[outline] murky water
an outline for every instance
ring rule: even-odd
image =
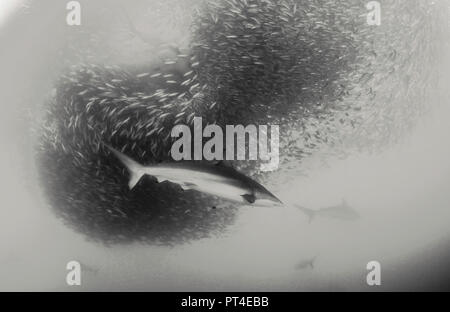
[[[337,204],[344,198],[362,217],[355,221],[318,218],[309,223],[307,217],[295,209],[241,207],[220,235],[168,246],[158,246],[138,242],[107,245],[97,242],[57,218],[40,180],[35,155],[39,121],[45,116],[46,100],[56,80],[67,65],[79,62],[78,51],[92,50],[92,62],[138,67],[146,63],[149,46],[126,34],[116,19],[121,15],[100,1],[86,6],[86,31],[99,30],[97,44],[87,44],[88,35],[73,32],[68,38],[64,17],[66,8],[51,1],[40,1],[29,11],[24,11],[0,28],[0,86],[2,97],[0,166],[2,171],[0,222],[0,290],[373,290],[366,285],[366,264],[372,260],[380,261],[382,268],[382,290],[435,289],[448,289],[448,271],[446,264],[449,256],[450,184],[450,144],[447,138],[450,128],[446,118],[449,112],[447,82],[448,55],[441,56],[439,84],[424,86],[424,93],[433,93],[435,97],[409,98],[417,93],[399,92],[399,98],[388,100],[389,89],[384,85],[377,91],[380,98],[370,113],[382,111],[397,123],[403,120],[401,113],[416,110],[407,105],[425,99],[425,109],[420,111],[417,118],[404,115],[404,120],[413,121],[414,126],[402,132],[393,127],[384,132],[380,129],[391,122],[386,118],[374,116],[375,123],[359,127],[369,133],[367,141],[347,130],[331,131],[325,135],[329,138],[338,137],[331,147],[322,141],[305,156],[300,157],[296,152],[286,152],[280,171],[264,177],[265,185],[284,201],[316,209]],[[151,40],[169,40],[182,46],[186,45],[191,6],[157,1],[135,1],[126,7],[137,27],[145,32]],[[92,269],[82,274],[82,287],[69,287],[66,283],[66,263],[77,259]],[[400,138],[390,145],[374,134],[390,132]],[[316,257],[313,268],[297,269],[299,262]],[[402,103],[407,109],[389,109],[389,103]],[[445,42],[432,42],[433,46],[448,48]],[[374,145],[381,145],[374,154],[369,152]],[[307,123],[316,130],[314,120]],[[156,27],[164,22],[171,27]]]

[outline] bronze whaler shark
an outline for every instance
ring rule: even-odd
[[[179,185],[185,190],[194,190],[219,197],[236,203],[259,206],[279,206],[283,204],[279,199],[260,184],[231,167],[218,164],[187,162],[183,162],[163,163],[155,165],[145,166],[137,162],[111,146],[104,144],[108,149],[123,163],[130,173],[129,188],[133,189],[135,186],[144,175],[149,175],[155,177],[159,183],[164,181],[168,181]]]

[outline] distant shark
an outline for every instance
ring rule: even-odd
[[[314,257],[302,260],[297,264],[295,268],[299,270],[301,270],[309,268],[314,269],[314,265],[315,261],[317,258],[317,256],[314,256]]]
[[[218,164],[211,164],[202,162],[198,163],[185,161],[181,162],[163,163],[155,165],[147,166],[142,165],[116,149],[106,144],[105,145],[124,165],[130,173],[129,188],[133,189],[135,186],[144,175],[149,175],[155,177],[158,182],[168,181],[179,185],[185,190],[194,190],[219,197],[236,203],[259,206],[279,206],[283,204],[279,199],[260,184],[231,167]]]
[[[344,198],[340,204],[327,207],[321,208],[317,210],[309,209],[299,205],[293,205],[299,209],[309,217],[309,222],[312,222],[313,219],[317,217],[331,218],[350,221],[359,219],[360,215],[350,206],[348,204]]]
[[[82,272],[87,272],[91,273],[96,274],[99,272],[99,268],[91,265],[86,264],[80,261],[78,262],[80,263]]]

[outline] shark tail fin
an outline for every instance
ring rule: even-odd
[[[311,223],[316,215],[315,211],[299,205],[295,205],[295,207],[296,207],[304,213],[308,218],[308,223]]]
[[[132,188],[133,189],[145,173],[144,168],[142,165],[135,161],[118,150],[106,144],[104,145],[123,163],[129,172],[130,173],[130,177],[128,185],[131,191]]]
[[[310,262],[311,269],[314,269],[316,260],[318,256],[317,255],[315,256],[311,259],[311,264]]]
[[[312,210],[310,214],[308,214],[308,219],[309,217],[308,222],[309,224],[312,223],[313,220],[315,216],[314,210],[313,212]]]

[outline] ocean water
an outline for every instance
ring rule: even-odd
[[[306,157],[298,158],[289,153],[279,171],[264,177],[264,185],[285,202],[316,209],[338,204],[344,198],[360,216],[359,220],[349,221],[320,217],[309,223],[306,216],[294,208],[240,208],[234,220],[221,235],[168,246],[158,246],[136,242],[105,245],[64,224],[63,220],[57,218],[40,179],[35,147],[39,133],[36,125],[45,113],[46,100],[65,65],[77,63],[79,57],[72,45],[92,48],[93,62],[139,66],[146,62],[145,45],[132,38],[127,45],[118,44],[123,35],[114,21],[115,13],[101,1],[87,6],[95,21],[88,29],[99,29],[100,43],[93,47],[86,43],[89,37],[77,34],[79,41],[71,42],[64,27],[65,8],[50,1],[41,1],[29,11],[17,11],[0,30],[0,46],[2,110],[0,126],[2,149],[0,154],[1,178],[0,241],[0,290],[49,290],[72,291],[101,290],[199,290],[266,290],[273,291],[336,290],[440,290],[449,288],[447,263],[449,258],[450,182],[450,144],[447,138],[450,128],[446,118],[450,112],[446,87],[449,55],[444,54],[440,61],[439,84],[423,86],[435,97],[424,97],[427,101],[410,128],[402,132],[391,131],[400,139],[388,143],[382,138],[375,151],[364,145],[373,146],[373,140],[365,141],[350,131],[334,131],[328,135],[340,138],[331,147],[323,142]],[[188,5],[168,4],[157,1],[136,1],[126,6],[139,29],[145,29],[151,40],[168,40],[184,46],[187,37],[185,27],[190,15]],[[71,287],[66,284],[66,263],[76,259],[92,269],[83,273],[81,287]],[[370,287],[366,285],[367,263],[373,260],[380,262],[382,286]],[[388,122],[386,118],[378,118],[374,124],[360,126],[368,133],[375,133]],[[297,269],[298,263],[314,257],[314,268]],[[367,111],[367,115],[387,108],[391,102],[387,101]],[[408,105],[418,99],[406,98],[395,99],[409,110]],[[403,120],[395,111],[385,113],[399,123]],[[164,22],[170,25],[167,30],[154,26]],[[106,13],[102,20],[95,18],[103,8]],[[101,53],[104,47],[111,47],[111,53]],[[144,21],[152,16],[153,28]],[[439,41],[435,45],[447,48],[447,43]]]

